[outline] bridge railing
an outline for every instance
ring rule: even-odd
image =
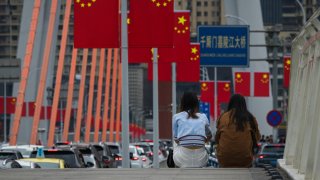
[[[279,160],[279,165],[290,174],[295,179],[320,179],[320,105],[320,20],[320,9],[319,8],[306,24],[303,29],[293,42],[292,51],[290,90],[288,116],[288,126],[286,146],[284,157],[284,160]]]

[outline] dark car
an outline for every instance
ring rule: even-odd
[[[277,161],[279,159],[283,158],[284,151],[285,147],[285,144],[265,144],[263,145],[262,145],[261,149],[257,156],[255,161],[255,165],[259,167],[260,166],[264,164],[269,164],[273,166],[274,167],[276,167]]]
[[[23,157],[21,153],[19,151],[15,150],[10,150],[2,149],[4,150],[0,150],[0,160],[10,159],[13,160],[22,159]]]
[[[100,158],[102,162],[102,167],[105,168],[117,168],[117,164],[115,159],[117,156],[117,154],[113,154],[111,150],[107,144],[105,143],[101,143],[97,144],[92,144],[92,145],[96,150],[99,154]]]
[[[97,150],[93,145],[89,144],[86,144],[83,143],[79,144],[72,144],[72,148],[76,148],[77,149],[81,152],[84,158],[86,166],[90,168],[102,168],[103,166],[103,162],[102,158]]]
[[[116,167],[122,167],[122,160],[121,147],[119,143],[108,142],[104,143],[108,146],[111,152],[114,156],[116,164]]]
[[[70,150],[70,147],[68,148],[65,147],[60,149],[60,146],[59,149],[44,149],[43,151],[45,159],[46,158],[52,158],[63,159],[65,162],[67,167],[74,168],[85,168],[86,166],[84,162],[84,159],[82,155],[79,151],[79,150],[72,148]],[[37,151],[33,151],[30,156],[30,158],[36,158],[37,154]]]

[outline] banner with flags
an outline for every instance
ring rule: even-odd
[[[269,72],[255,72],[254,75],[254,96],[259,97],[268,97],[270,93],[270,87],[269,85],[270,81]]]
[[[128,39],[129,47],[143,47],[147,48],[156,47],[173,47],[173,35],[172,31],[174,26],[174,0],[150,0],[144,1],[134,0],[130,2],[130,12],[128,20]]]
[[[120,27],[119,4],[119,0],[90,0],[92,1],[84,0],[74,0],[74,44],[75,48],[120,48]],[[145,4],[144,2],[140,4]]]
[[[234,89],[235,94],[241,94],[243,96],[250,96],[250,87],[251,83],[250,76],[250,72],[235,72],[234,77]]]
[[[284,56],[283,59],[283,64],[284,62],[283,68],[284,66],[283,70],[284,68],[283,83],[283,87],[285,88],[289,88],[290,78],[290,74],[291,60],[291,56]]]

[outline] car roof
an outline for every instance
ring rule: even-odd
[[[56,163],[60,163],[62,161],[64,164],[64,160],[55,158],[24,158],[19,160],[26,161],[37,162],[41,162]]]
[[[15,149],[1,149],[0,152],[4,152],[13,153],[18,153],[19,151]]]

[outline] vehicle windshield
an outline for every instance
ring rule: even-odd
[[[142,148],[145,153],[146,151],[146,153],[151,151],[151,150],[150,146],[144,145],[137,145]]]
[[[130,153],[137,154],[136,148],[132,147],[130,147],[129,150]]]
[[[24,157],[29,157],[32,151],[33,150],[29,150],[21,148],[6,148],[6,150],[15,150],[19,151],[22,155]]]
[[[78,166],[76,162],[76,158],[75,154],[71,151],[44,151],[45,157],[46,158],[52,158],[63,159],[68,166],[68,167],[73,168],[78,168]],[[36,156],[37,152],[35,151],[34,150],[30,156],[32,158],[36,158]]]
[[[119,154],[120,153],[119,148],[118,146],[110,145],[108,145],[110,149],[112,154]]]
[[[43,169],[59,169],[60,167],[59,163],[55,163],[43,162],[37,162],[38,165]]]
[[[262,152],[263,153],[284,153],[284,148],[286,147],[282,146],[265,146]]]
[[[16,160],[17,158],[15,154],[16,153],[8,152],[0,152],[0,160],[11,159]]]
[[[95,145],[94,147],[97,151],[99,155],[99,156],[103,156],[104,155],[103,152],[103,148],[101,146]]]

